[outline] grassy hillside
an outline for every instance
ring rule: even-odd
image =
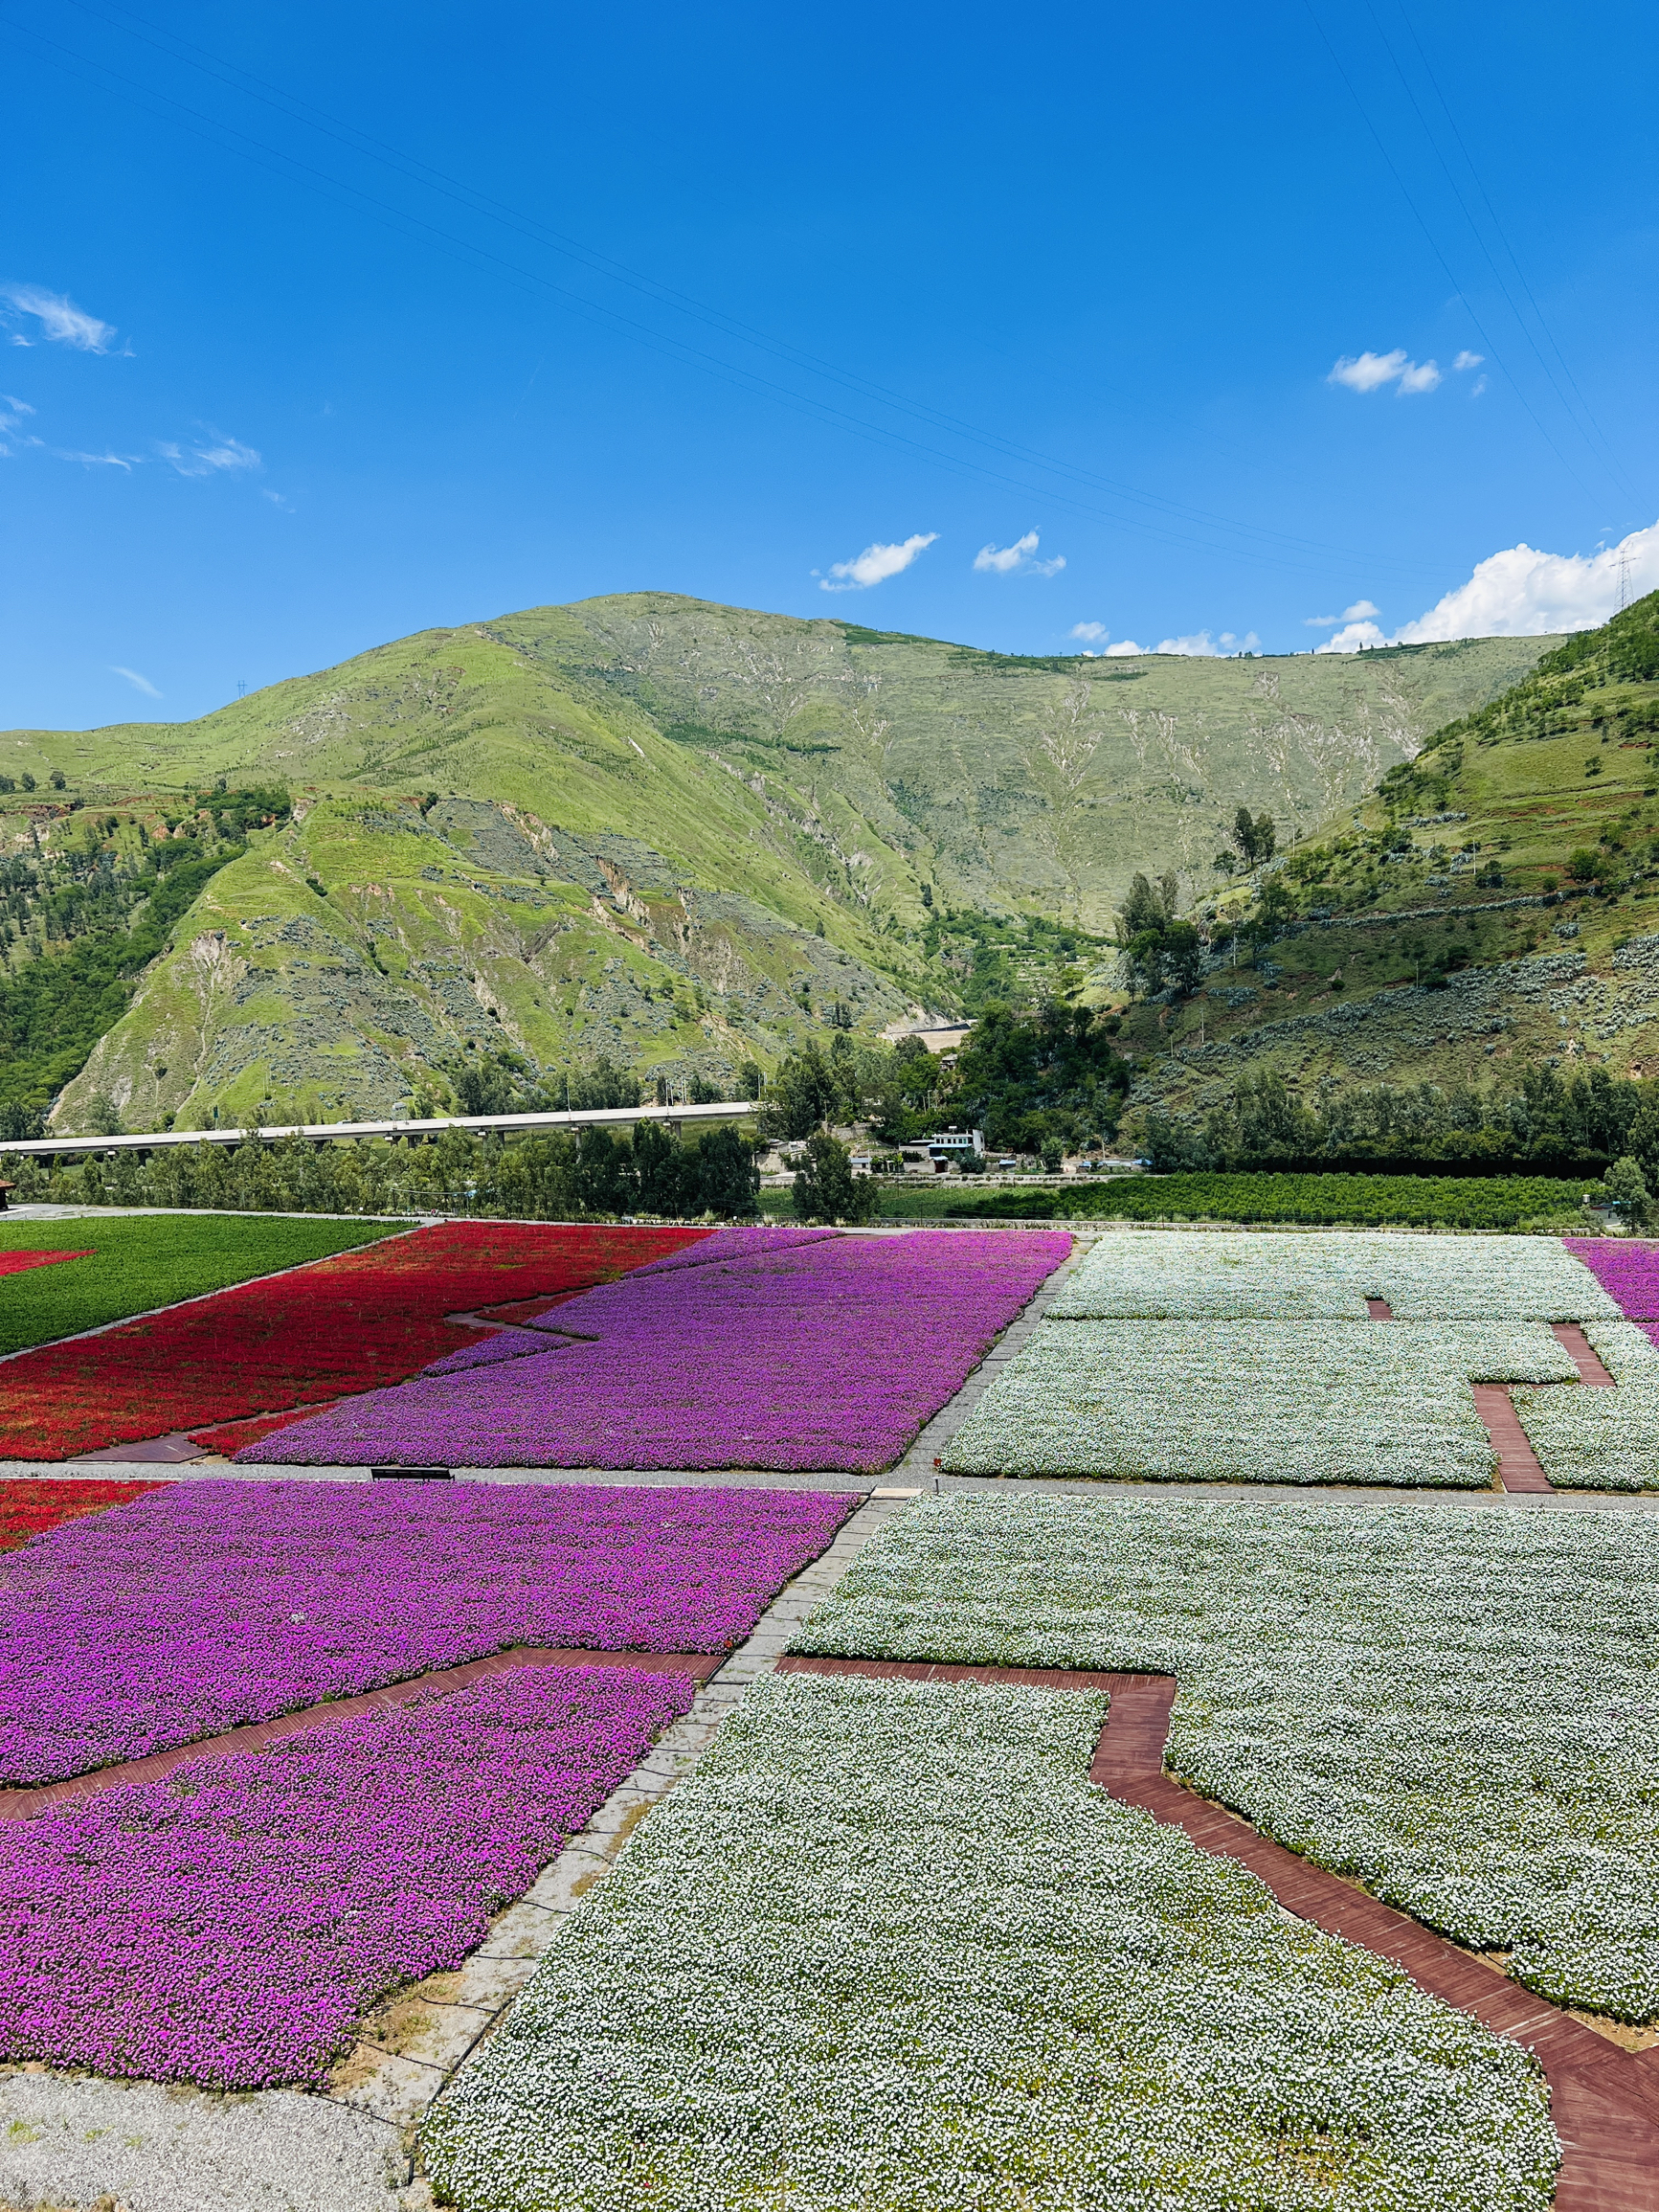
[[[1597,630],[1553,649],[1503,697],[1450,721],[1411,763],[1392,767],[1362,805],[1201,911],[1222,961],[1184,1004],[1139,1004],[1126,1017],[1123,1039],[1142,1059],[1132,1104],[1193,1113],[1223,1102],[1242,1075],[1274,1070],[1310,1100],[1325,1087],[1390,1080],[1504,1083],[1529,1062],[1631,1076],[1659,1075],[1659,594]]]
[[[112,1106],[130,1126],[392,1112],[447,1096],[467,1057],[509,1052],[518,1084],[610,1060],[688,1083],[729,1084],[747,1061],[763,1068],[826,1024],[875,1031],[912,1007],[953,1008],[998,992],[1099,991],[1111,972],[1103,936],[1133,869],[1175,869],[1193,894],[1239,802],[1273,813],[1284,828],[1321,819],[1412,756],[1446,718],[1484,707],[1527,672],[1550,641],[1483,641],[1352,659],[1029,661],[860,629],[637,594],[419,635],[246,698],[196,723],[0,735],[0,836],[18,878],[0,999],[11,1097],[57,1098],[54,1126],[83,1128]],[[133,857],[187,839],[202,871],[193,904],[173,913]],[[54,929],[37,926],[63,871],[123,889]],[[260,828],[236,799],[253,788],[289,792],[293,809]]]

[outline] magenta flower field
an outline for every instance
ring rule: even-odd
[[[1071,1249],[1065,1232],[925,1232],[888,1238],[790,1231],[735,1230],[568,1301],[528,1325],[559,1348],[506,1357],[356,1397],[251,1445],[237,1457],[258,1463],[707,1469],[733,1467],[873,1474],[892,1464]]]
[[[615,1650],[723,1652],[741,1640],[784,1583],[829,1546],[855,1498],[769,1491],[472,1486],[424,1487],[179,1481],[104,1513],[65,1524],[0,1559],[0,1785],[30,1784],[78,1773],[518,1645]]]
[[[321,1725],[258,1751],[188,1761],[160,1782],[113,1787],[85,1802],[0,1826],[0,2059],[246,2089],[280,2083],[317,2083],[353,2039],[359,2012],[405,1981],[458,1965],[483,1939],[491,1915],[518,1897],[637,1763],[657,1731],[690,1707],[690,1682],[629,1668],[521,1669],[389,1712]]]
[[[1659,1245],[1629,1240],[1564,1238],[1564,1245],[1588,1268],[1628,1319],[1646,1322],[1659,1321]]]

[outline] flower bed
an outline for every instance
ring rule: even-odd
[[[352,2040],[360,2012],[404,1982],[458,1966],[484,1936],[491,1915],[518,1896],[638,1762],[656,1731],[690,1706],[692,1682],[623,1667],[515,1671],[397,1709],[320,1726],[256,1752],[189,1761],[160,1782],[116,1787],[85,1802],[0,1826],[0,2059],[246,2089],[282,2083],[317,2084]]]
[[[162,1485],[145,1480],[0,1478],[0,1551],[11,1549],[65,1522],[127,1501]]]
[[[443,2201],[498,2212],[655,2204],[711,2212],[903,2207],[905,2212],[1005,2212],[1008,2206],[1388,2207],[1390,2212],[1544,2212],[1558,2157],[1544,2086],[1529,2055],[1416,1990],[1397,1967],[1287,1918],[1253,1876],[1103,1794],[1085,1778],[1105,1699],[1020,1688],[817,1680],[795,1675],[757,1686],[575,1914],[498,2032],[433,2107],[421,2135],[425,2165]]]
[[[1136,1480],[1490,1486],[1497,1459],[1468,1388],[1469,1381],[1577,1381],[1574,1362],[1540,1322],[1422,1323],[1118,1320],[1048,1320],[990,1387],[945,1450],[944,1464],[953,1473],[1100,1477]]]
[[[279,1218],[235,1215],[146,1215],[0,1223],[0,1273],[6,1261],[27,1251],[32,1266],[0,1288],[0,1355],[45,1343],[382,1239],[401,1223]],[[67,1264],[40,1267],[46,1255]]]
[[[1607,1361],[1619,1387],[1515,1390],[1513,1397],[1523,1427],[1547,1478],[1557,1488],[1634,1492],[1659,1489],[1659,1371],[1630,1363],[1622,1374]]]
[[[70,1775],[521,1644],[614,1650],[726,1651],[741,1639],[785,1582],[828,1546],[855,1499],[782,1492],[473,1485],[432,1487],[177,1481],[113,1512],[59,1528],[0,1562],[0,1786]]]
[[[1460,1510],[1453,1505],[1372,1507],[1054,1500],[1027,1494],[1012,1499],[926,1498],[862,1555],[795,1639],[801,1651],[901,1659],[1155,1671],[1177,1678],[1167,1767],[1287,1845],[1347,1877],[1473,1951],[1508,1955],[1509,1974],[1547,1998],[1642,2022],[1659,2017],[1659,1704],[1652,1696],[1652,1591],[1659,1575],[1659,1524],[1645,1514]]]
[[[425,1378],[296,1425],[238,1456],[258,1462],[697,1469],[733,1467],[875,1473],[894,1461],[1070,1250],[1066,1235],[949,1232],[893,1237],[825,1237],[672,1271],[639,1273],[563,1305],[534,1327],[590,1341],[450,1376]]]
[[[444,1317],[502,1299],[586,1287],[702,1235],[704,1231],[457,1223],[436,1226],[279,1278],[256,1282],[75,1343],[46,1346],[0,1366],[0,1456],[55,1459],[104,1446],[276,1411],[396,1382],[476,1339],[475,1332]]]
[[[1366,1319],[1368,1298],[1385,1298],[1398,1319],[1448,1320],[1513,1317],[1553,1321],[1613,1316],[1619,1309],[1592,1275],[1555,1239],[1450,1236],[1424,1238],[1333,1233],[1314,1235],[1148,1230],[1102,1237],[1049,1308],[1051,1318],[1288,1319]]]
[[[1632,1240],[1569,1238],[1565,1245],[1591,1272],[1627,1318],[1644,1320],[1659,1320],[1659,1245]]]

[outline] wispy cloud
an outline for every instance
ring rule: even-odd
[[[1480,368],[1485,358],[1482,354],[1466,350],[1462,350],[1455,356],[1452,365],[1454,372],[1468,372]]]
[[[234,438],[211,430],[206,442],[198,441],[186,448],[175,442],[158,442],[156,449],[160,457],[170,463],[180,475],[191,478],[210,477],[216,474],[257,471],[262,467],[262,458],[258,451]]]
[[[11,441],[22,427],[25,418],[34,416],[36,411],[29,403],[11,395],[0,394],[0,457],[11,457],[16,447]],[[16,440],[16,444],[38,444],[41,440],[28,434]]]
[[[1036,557],[1040,543],[1039,531],[1031,530],[1010,546],[999,549],[993,544],[986,544],[975,556],[973,566],[975,572],[1002,575],[1028,573],[1050,576],[1065,569],[1065,557],[1057,555],[1047,560],[1041,560]]]
[[[1087,644],[1103,644],[1110,637],[1110,633],[1107,626],[1098,621],[1088,621],[1075,623],[1068,633],[1069,637]]]
[[[291,513],[295,510],[285,496],[268,487],[261,487],[261,496],[283,511]]]
[[[1434,390],[1443,379],[1440,369],[1434,360],[1420,364],[1409,359],[1403,349],[1396,349],[1382,355],[1369,350],[1355,356],[1340,356],[1326,379],[1359,394],[1367,394],[1396,383],[1400,395],[1415,395]]]
[[[54,458],[86,466],[106,466],[119,468],[129,473],[135,465],[142,464],[143,456],[123,456],[108,451],[101,454],[80,450],[49,448]]]
[[[1361,598],[1345,609],[1340,616],[1304,618],[1304,626],[1319,628],[1334,628],[1338,623],[1355,620],[1377,616],[1380,611],[1378,606],[1367,598]]]
[[[1192,657],[1222,657],[1228,654],[1255,649],[1261,642],[1254,631],[1242,635],[1222,631],[1218,638],[1205,630],[1194,635],[1164,639],[1155,649],[1159,654],[1175,654]]]
[[[107,354],[117,334],[116,327],[76,306],[68,297],[34,285],[12,283],[0,285],[0,298],[11,311],[11,316],[22,315],[32,319],[38,327],[32,333],[13,330],[11,344],[30,348],[41,339],[95,354]]]
[[[892,544],[873,543],[851,560],[832,564],[827,577],[818,576],[820,590],[835,592],[866,589],[908,568],[923,552],[936,541],[938,532],[915,533],[901,543]]]
[[[111,665],[111,671],[123,679],[144,695],[159,700],[164,696],[155,686],[140,672],[120,665]]]

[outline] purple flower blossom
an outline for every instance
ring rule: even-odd
[[[319,1726],[258,1751],[191,1760],[160,1782],[113,1787],[91,1800],[0,1826],[0,2059],[242,2088],[319,2080],[353,2039],[358,2014],[404,1982],[457,1966],[484,1936],[491,1915],[519,1895],[637,1763],[654,1734],[690,1706],[693,1683],[629,1668],[525,1669],[391,1711]]]
[[[545,1335],[518,1325],[504,1325],[488,1334],[481,1332],[477,1342],[468,1343],[430,1364],[420,1371],[427,1376],[464,1372],[478,1366],[489,1366],[528,1353],[544,1352],[548,1346]]]
[[[1639,1320],[1659,1320],[1659,1245],[1627,1240],[1567,1238],[1562,1241],[1590,1271],[1628,1319]]]
[[[264,1463],[515,1465],[711,1469],[732,1467],[875,1473],[894,1462],[1071,1248],[1066,1233],[989,1231],[832,1238],[636,1273],[566,1302],[532,1326],[567,1340],[558,1349],[358,1396],[247,1447],[237,1458]]]
[[[467,1486],[431,1488],[179,1481],[106,1513],[65,1524],[0,1559],[0,1785],[64,1777],[516,1646],[718,1652],[738,1643],[785,1582],[826,1547],[855,1501],[844,1496],[757,1491]]]

